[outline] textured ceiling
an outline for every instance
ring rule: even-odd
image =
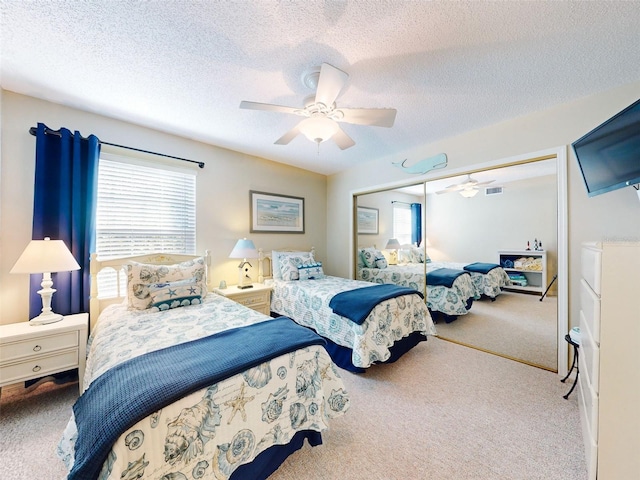
[[[525,2],[360,0],[332,1],[130,1],[0,0],[2,19],[1,84],[4,89],[120,119],[329,175],[376,157],[406,158],[403,152],[425,144],[605,90],[640,79],[640,2],[530,1]],[[301,135],[284,147],[273,143],[302,118],[293,115],[238,109],[241,100],[301,107],[304,97],[312,92],[300,82],[303,72],[326,61],[351,75],[336,104],[342,107],[397,108],[396,124],[390,129],[342,124],[343,130],[355,140],[355,147],[342,151],[329,140],[318,147]],[[82,125],[63,125],[83,131]],[[130,145],[154,150],[152,145]]]

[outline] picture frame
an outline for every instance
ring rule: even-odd
[[[379,231],[379,210],[376,208],[357,206],[357,218],[358,234],[367,234],[378,235]]]
[[[250,190],[250,216],[251,222],[250,229],[250,233],[305,233],[305,217],[304,198],[300,197],[256,191]]]

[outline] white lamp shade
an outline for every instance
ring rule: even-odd
[[[337,132],[339,128],[336,122],[326,117],[317,116],[319,117],[310,117],[300,122],[298,126],[299,130],[311,141],[318,143],[324,142],[333,136]]]
[[[400,249],[401,247],[401,245],[397,239],[393,238],[391,239],[389,239],[385,247],[385,249],[389,250],[392,249]]]
[[[28,245],[9,273],[30,273],[28,274],[60,272],[78,270],[81,268],[65,244],[62,240],[50,240],[48,237],[43,240],[32,240]]]
[[[253,242],[245,238],[237,241],[237,242],[229,256],[229,258],[245,259],[246,258],[258,258],[259,254]]]

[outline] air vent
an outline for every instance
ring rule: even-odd
[[[485,190],[485,195],[490,196],[488,195],[493,195],[502,194],[503,192],[503,188],[502,186],[498,186],[496,187],[486,187]]]

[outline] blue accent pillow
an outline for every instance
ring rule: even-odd
[[[302,264],[297,266],[298,270],[299,280],[307,280],[320,279],[325,277],[322,267],[322,262],[315,262],[317,263]]]
[[[164,311],[169,309],[192,305],[196,305],[202,303],[202,287],[199,283],[196,278],[192,278],[173,282],[150,284],[148,288],[152,300],[150,308],[154,310]]]

